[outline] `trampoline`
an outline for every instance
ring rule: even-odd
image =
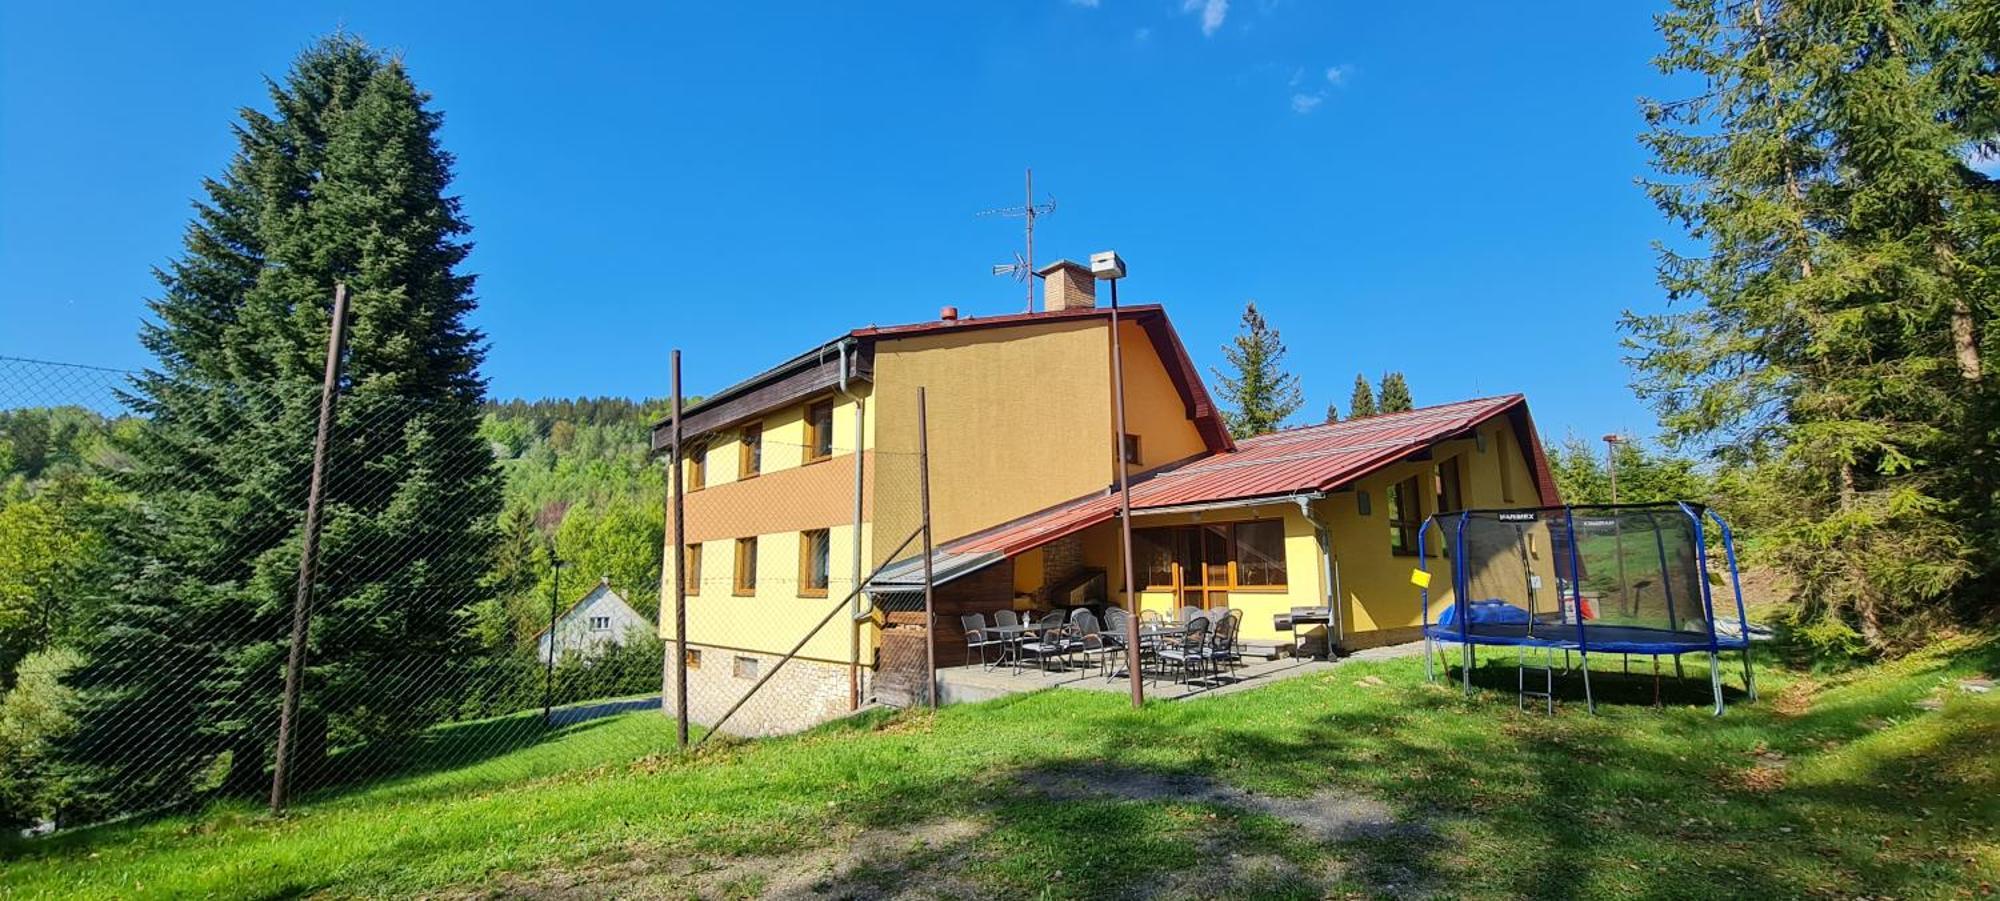
[[[1449,560],[1451,599],[1434,610],[1432,585],[1421,583],[1427,679],[1436,681],[1435,654],[1442,643],[1462,646],[1464,687],[1469,695],[1476,645],[1542,650],[1540,665],[1529,665],[1530,652],[1517,656],[1517,683],[1523,708],[1529,697],[1543,698],[1554,711],[1554,652],[1562,650],[1566,673],[1571,652],[1577,653],[1588,708],[1595,713],[1588,656],[1594,652],[1654,657],[1657,694],[1658,657],[1672,657],[1679,673],[1683,654],[1706,654],[1716,716],[1724,712],[1721,653],[1740,651],[1746,696],[1756,700],[1748,631],[1731,529],[1715,512],[1690,502],[1472,510],[1435,514],[1424,521],[1418,540],[1419,569],[1429,572],[1433,534],[1444,542],[1443,558]],[[1717,620],[1715,593],[1722,588],[1720,574],[1711,576],[1709,540],[1715,538],[1728,569],[1724,612],[1733,601],[1734,626]],[[1529,691],[1528,671],[1541,672],[1544,691]]]

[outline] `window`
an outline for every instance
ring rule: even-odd
[[[807,406],[805,420],[807,433],[806,462],[812,462],[830,457],[833,452],[833,424],[834,404],[832,400],[824,400]]]
[[[1236,581],[1238,585],[1253,587],[1280,587],[1287,584],[1287,578],[1284,549],[1284,528],[1282,520],[1262,520],[1238,524],[1234,528],[1233,558],[1237,569]]]
[[[736,656],[733,661],[733,674],[737,679],[755,680],[758,675],[758,662],[755,658]]]
[[[610,627],[610,616],[591,616],[589,619],[589,627],[591,631],[608,631]]]
[[[1135,530],[1133,537],[1134,545],[1135,567],[1143,590],[1171,590],[1174,583],[1172,543],[1175,530],[1162,528]]]
[[[800,595],[810,597],[826,597],[829,579],[829,532],[825,529],[804,531],[800,535]]]
[[[1418,478],[1413,476],[1392,486],[1388,491],[1387,502],[1389,517],[1390,543],[1392,552],[1399,555],[1412,555],[1416,553],[1417,537],[1422,515],[1418,492],[1419,488]]]
[[[1372,505],[1370,496],[1368,492],[1358,490],[1356,494],[1357,515],[1365,517],[1372,516]]]
[[[684,658],[684,668],[690,670],[697,670],[701,668],[702,653],[700,649],[694,648],[687,648]]]
[[[702,586],[701,565],[702,561],[701,554],[702,545],[698,543],[686,545],[684,556],[686,594],[699,594]]]
[[[757,537],[738,538],[736,542],[733,588],[735,594],[741,596],[755,595],[757,580]]]
[[[1438,465],[1436,473],[1436,500],[1435,513],[1457,512],[1462,509],[1462,489],[1460,479],[1459,458],[1453,457]]]
[[[744,427],[742,431],[739,449],[739,478],[748,478],[756,476],[761,472],[762,424],[752,424]]]
[[[1287,584],[1282,520],[1262,520],[1244,523],[1143,529],[1134,531],[1135,578],[1142,580],[1142,590],[1159,591],[1174,590],[1178,577],[1181,587],[1202,587],[1206,577],[1208,589],[1261,588],[1281,588]]]
[[[689,492],[705,488],[706,468],[706,456],[705,449],[695,448],[687,457],[687,469],[685,475],[684,489]]]
[[[1139,436],[1132,434],[1125,434],[1123,438],[1123,461],[1130,465],[1140,465],[1141,461],[1140,444]]]
[[[1506,431],[1495,432],[1498,458],[1495,462],[1498,467],[1503,502],[1512,503],[1516,500],[1512,472],[1513,455],[1508,452],[1508,440]]]

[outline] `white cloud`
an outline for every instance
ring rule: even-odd
[[[1202,32],[1204,36],[1211,36],[1223,25],[1228,12],[1229,0],[1183,0],[1182,12],[1194,12],[1198,10],[1200,14]]]
[[[1329,84],[1338,85],[1344,84],[1346,80],[1353,72],[1353,66],[1348,64],[1341,64],[1328,67],[1325,71],[1325,78]]]
[[[1149,41],[1152,36],[1152,28],[1143,26],[1135,30],[1133,37],[1134,41],[1142,43]]]
[[[1302,115],[1311,113],[1315,109],[1325,100],[1324,92],[1318,93],[1294,93],[1291,98],[1291,106],[1294,112]]]
[[[1080,7],[1093,9],[1100,7],[1100,0],[1066,0],[1072,5]]]

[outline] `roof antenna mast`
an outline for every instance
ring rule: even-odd
[[[1034,291],[1031,277],[1034,271],[1034,232],[1036,220],[1055,211],[1056,203],[1053,197],[1038,205],[1034,199],[1032,169],[1026,169],[1025,204],[1018,206],[997,208],[981,211],[978,216],[1000,216],[1010,218],[1021,218],[1025,220],[1025,254],[1016,252],[1013,263],[993,265],[991,274],[1009,276],[1025,284],[1026,312],[1033,313]]]

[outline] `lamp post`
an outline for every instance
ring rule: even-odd
[[[1617,493],[1617,464],[1616,453],[1618,445],[1624,443],[1625,439],[1617,433],[1608,433],[1601,438],[1607,444],[1607,464],[1610,482],[1610,503],[1614,504],[1618,502]]]
[[[1628,614],[1636,614],[1638,601],[1635,594],[1628,589],[1622,539],[1622,519],[1614,512],[1614,543],[1619,590]],[[1610,503],[1614,505],[1618,503],[1617,488],[1617,447],[1626,440],[1617,433],[1607,433],[1601,438],[1607,444],[1607,462],[1610,484]],[[1583,615],[1580,609],[1577,615]]]
[[[1110,324],[1114,426],[1112,451],[1119,492],[1121,551],[1123,586],[1127,611],[1125,643],[1131,702],[1135,708],[1143,705],[1143,690],[1140,673],[1138,606],[1135,589],[1129,484],[1125,451],[1126,417],[1122,370],[1122,347],[1118,298],[1118,283],[1127,273],[1125,262],[1112,250],[1091,255],[1091,270],[1095,279],[1110,282]]]
[[[547,726],[552,718],[553,695],[553,673],[559,649],[558,645],[557,624],[559,616],[560,572],[568,563],[557,555],[555,539],[551,536],[548,546],[552,579],[549,610],[548,645],[545,661],[545,691],[544,722]]]

